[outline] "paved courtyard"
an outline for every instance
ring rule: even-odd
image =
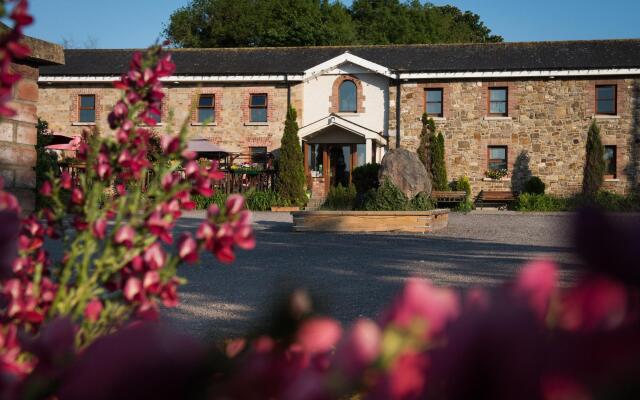
[[[404,280],[413,276],[428,278],[440,285],[462,288],[480,285],[496,285],[513,276],[524,262],[536,257],[551,257],[567,267],[562,276],[568,278],[575,261],[570,253],[570,214],[521,214],[506,212],[493,213],[451,214],[448,229],[423,236],[372,234],[297,233],[291,231],[291,215],[275,213],[254,213],[257,244],[255,250],[239,252],[237,261],[230,265],[222,265],[209,254],[205,255],[198,265],[182,267],[181,274],[190,281],[180,289],[181,305],[165,313],[167,322],[198,336],[210,338],[220,338],[245,333],[265,318],[265,312],[285,293],[302,286],[319,298],[319,308],[346,323],[360,316],[375,317],[400,289]],[[179,222],[178,230],[195,228],[203,216],[203,212],[193,212]]]

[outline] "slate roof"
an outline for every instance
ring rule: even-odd
[[[209,75],[300,74],[310,68],[347,51],[370,61],[400,72],[443,72],[533,70],[629,68],[640,68],[640,39],[619,40],[569,41],[508,43],[364,46],[306,47],[221,49],[171,49],[177,68],[176,75]],[[40,74],[45,76],[118,75],[128,69],[128,64],[134,49],[108,49],[84,50],[65,50],[65,65],[43,67]]]

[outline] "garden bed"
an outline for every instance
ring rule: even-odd
[[[301,211],[293,213],[293,231],[362,232],[392,232],[415,233],[427,233],[445,228],[448,224],[449,209],[437,209],[429,211]]]

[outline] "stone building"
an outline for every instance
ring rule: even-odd
[[[639,107],[637,102],[640,80],[640,40],[612,40],[526,43],[227,49],[171,49],[178,70],[165,81],[167,95],[158,129],[169,129],[187,120],[194,136],[204,137],[228,151],[255,155],[278,150],[288,104],[297,109],[308,177],[315,191],[325,192],[329,185],[348,182],[352,169],[367,162],[379,161],[386,149],[400,146],[415,150],[419,142],[422,114],[427,111],[445,137],[447,169],[450,181],[464,175],[470,178],[474,193],[491,188],[520,190],[527,176],[539,176],[547,185],[549,194],[568,195],[581,190],[587,131],[593,120],[601,127],[607,167],[606,188],[623,194],[637,188],[640,159]],[[66,64],[43,68],[40,78],[40,114],[54,132],[76,136],[89,126],[107,132],[106,114],[119,95],[111,85],[127,67],[133,50],[66,50]],[[500,179],[487,179],[487,171],[506,168],[510,174]]]
[[[12,97],[9,106],[18,113],[14,116],[0,121],[0,174],[3,178],[6,189],[16,195],[23,210],[28,212],[34,209],[35,193],[35,173],[36,153],[35,146],[37,138],[36,129],[39,94],[38,86],[39,68],[45,65],[56,65],[64,63],[64,56],[62,47],[54,44],[26,36],[22,41],[31,48],[31,56],[25,59],[17,60],[11,64],[11,68],[22,75],[22,79],[14,86]],[[0,23],[0,31],[4,31],[7,27]]]

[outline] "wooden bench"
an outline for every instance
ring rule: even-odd
[[[432,191],[431,196],[436,202],[441,203],[460,203],[465,200],[467,195],[465,191]]]
[[[483,206],[492,205],[497,206],[500,208],[505,208],[511,202],[515,201],[516,197],[513,192],[509,191],[484,191],[484,190],[480,192],[477,201],[481,209]]]

